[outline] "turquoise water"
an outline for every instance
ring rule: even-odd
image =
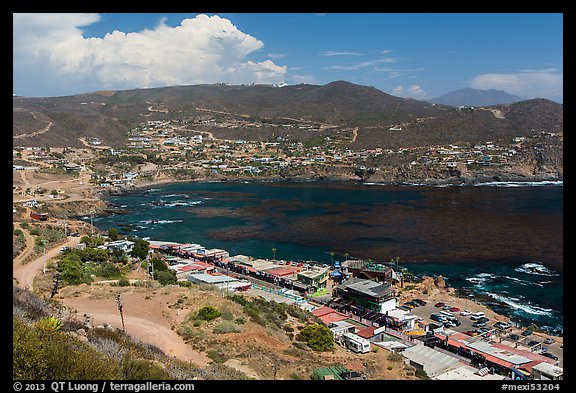
[[[467,289],[474,294],[479,295],[494,308],[524,324],[531,322],[553,329],[562,329],[563,213],[563,186],[521,187],[501,187],[493,186],[471,187],[379,186],[333,183],[241,183],[198,182],[164,185],[129,195],[109,197],[106,201],[124,213],[94,218],[94,224],[104,231],[115,226],[121,233],[158,240],[197,243],[209,248],[224,248],[232,255],[242,254],[271,259],[275,248],[276,259],[309,260],[325,263],[344,259],[345,255],[385,262],[399,256],[401,265],[418,275],[443,275],[451,286]]]

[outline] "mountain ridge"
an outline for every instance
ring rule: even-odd
[[[475,106],[479,107],[484,106],[489,106],[505,104],[510,104],[521,101],[525,101],[528,99],[513,95],[501,90],[492,89],[482,90],[484,89],[465,88],[449,92],[441,96],[428,100],[430,102],[457,107],[460,106]]]
[[[278,126],[287,121],[321,125],[323,131],[291,131],[292,135],[307,137],[318,136],[333,136],[343,130],[358,128],[358,138],[349,142],[350,148],[381,147],[407,147],[451,142],[457,140],[467,140],[471,142],[501,137],[527,136],[534,132],[556,132],[563,127],[563,105],[542,98],[494,107],[504,117],[497,117],[490,111],[464,111],[445,105],[392,96],[375,88],[336,80],[325,85],[309,85],[305,84],[277,87],[270,85],[194,85],[86,93],[67,97],[39,98],[13,97],[13,146],[81,146],[78,137],[98,138],[109,146],[121,146],[126,142],[129,130],[148,120],[188,121],[212,118],[216,121],[245,119],[259,126],[244,129],[243,133],[221,127],[214,132],[224,139],[238,139],[238,134],[250,140],[269,140],[291,133]],[[400,128],[402,132],[390,132]],[[213,131],[206,126],[204,130]]]

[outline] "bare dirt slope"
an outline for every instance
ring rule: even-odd
[[[90,289],[85,285],[65,288],[58,297],[66,305],[78,311],[79,315],[86,314],[91,315],[94,326],[101,324],[108,324],[116,328],[122,329],[122,323],[115,298],[115,293],[120,292],[125,325],[125,330],[127,334],[143,342],[151,344],[162,350],[165,354],[173,356],[182,360],[193,362],[201,367],[206,366],[211,360],[204,354],[194,350],[171,328],[185,315],[178,315],[179,311],[168,308],[168,306],[176,303],[181,292],[176,288],[172,291],[159,290],[156,294],[152,294],[149,289],[141,289],[133,288],[129,289],[113,288],[107,285],[96,285]]]

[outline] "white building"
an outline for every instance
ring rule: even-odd
[[[563,380],[563,368],[544,362],[532,367],[532,375],[535,379],[540,380]]]
[[[115,249],[121,250],[127,253],[132,251],[135,242],[130,241],[126,240],[117,240],[119,241],[108,242],[110,243],[106,244],[106,248],[110,251],[114,250]]]

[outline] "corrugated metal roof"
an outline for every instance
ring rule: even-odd
[[[475,342],[467,344],[468,347],[479,351],[485,354],[493,356],[501,360],[511,363],[515,365],[520,365],[531,362],[529,358],[514,353],[506,348],[499,348],[489,343],[482,341]]]
[[[238,279],[224,275],[217,275],[198,273],[200,274],[191,274],[188,278],[192,281],[196,281],[203,282],[211,284],[221,283],[234,281],[238,281]]]
[[[333,380],[344,380],[340,375],[344,372],[348,371],[348,369],[342,365],[338,364],[337,365],[315,369],[313,372],[315,379],[325,380],[327,376],[331,376]]]

